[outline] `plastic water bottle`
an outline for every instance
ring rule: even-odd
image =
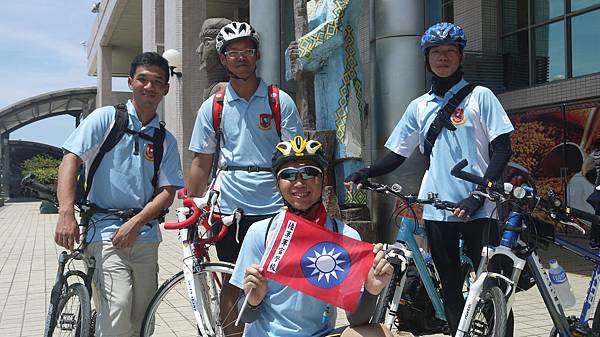
[[[574,306],[576,302],[576,300],[572,290],[565,271],[558,263],[556,259],[551,259],[549,262],[550,265],[549,274],[550,279],[564,309]]]

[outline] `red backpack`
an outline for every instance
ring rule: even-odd
[[[220,156],[220,146],[221,138],[223,133],[222,128],[222,118],[223,104],[225,92],[225,89],[220,89],[215,93],[213,101],[212,118],[213,116],[213,126],[215,133],[217,149],[213,158],[213,177],[216,177],[218,161]],[[279,90],[276,84],[272,84],[268,86],[268,99],[271,112],[275,125],[278,136],[281,140],[281,109],[279,99]]]

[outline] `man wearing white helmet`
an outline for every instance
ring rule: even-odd
[[[303,129],[297,108],[289,95],[273,86],[269,85],[256,76],[256,65],[260,58],[259,35],[247,22],[232,22],[222,27],[216,38],[216,46],[221,64],[227,69],[230,80],[225,90],[209,97],[200,107],[193,130],[189,148],[194,154],[187,182],[188,194],[192,196],[199,196],[204,194],[207,188],[209,175],[214,169],[211,189],[220,191],[218,202],[219,211],[224,214],[231,214],[238,206],[244,210],[244,216],[238,228],[232,228],[227,236],[217,244],[217,253],[220,260],[231,262],[236,261],[242,241],[249,227],[253,222],[272,216],[283,206],[282,199],[275,186],[275,181],[271,171],[271,151],[280,140],[288,140],[297,135],[303,135]],[[228,290],[224,288],[222,298],[227,297]],[[232,300],[236,298],[239,291],[235,290]]]

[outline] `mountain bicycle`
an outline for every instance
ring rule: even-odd
[[[599,254],[593,254],[578,246],[554,235],[554,227],[550,224],[551,230],[543,228],[542,222],[533,218],[531,214],[537,210],[541,211],[553,220],[585,232],[577,222],[579,218],[588,221],[594,225],[600,225],[600,218],[595,215],[563,205],[552,191],[548,191],[548,198],[539,197],[535,188],[527,186],[515,187],[508,183],[497,184],[462,170],[469,164],[464,159],[451,170],[452,175],[479,185],[485,188],[486,192],[478,191],[472,192],[490,200],[511,205],[500,245],[496,247],[484,247],[482,251],[482,259],[477,272],[477,278],[470,289],[461,318],[456,337],[466,336],[474,325],[489,332],[482,335],[491,336],[504,336],[502,329],[489,330],[490,322],[495,328],[505,320],[512,307],[517,282],[526,264],[530,270],[555,327],[551,335],[570,336],[598,336],[597,327],[589,327],[588,313],[596,293],[600,260]],[[544,240],[555,244],[593,262],[596,266],[579,320],[566,317],[560,300],[536,252],[536,240]],[[486,321],[480,322],[474,316],[482,306],[484,295],[492,289],[495,294],[499,291],[498,286],[486,287],[487,279],[494,279],[506,289],[501,295],[504,317],[498,317],[497,313],[492,317],[485,315]],[[512,273],[509,278],[502,274],[486,271],[491,258],[503,256],[509,259],[512,264]]]
[[[235,225],[241,220],[242,212],[239,208],[231,215],[221,217],[213,211],[219,192],[211,191],[201,198],[187,198],[183,200],[184,207],[180,207],[176,211],[179,223],[165,223],[164,228],[168,230],[179,230],[179,238],[182,248],[182,270],[175,274],[161,285],[150,302],[144,318],[141,330],[141,337],[152,336],[228,336],[228,330],[232,329],[237,315],[237,303],[221,303],[219,294],[223,283],[227,281],[233,272],[234,264],[223,262],[210,262],[209,247],[224,237],[232,224]]]
[[[89,242],[86,239],[88,231],[95,229],[95,224],[101,221],[117,219],[126,222],[142,210],[136,208],[122,209],[104,209],[87,202],[83,203],[75,200],[75,210],[80,216],[80,226],[82,234],[81,244],[69,252],[63,250],[58,256],[58,267],[54,284],[52,288],[45,326],[44,337],[59,336],[73,336],[82,337],[93,336],[95,332],[96,311],[91,306],[92,289],[91,284],[96,264],[95,258],[86,256],[84,252]],[[55,189],[36,182],[32,176],[28,175],[22,179],[21,185],[38,193],[38,199],[45,200],[53,203],[58,208],[58,203]],[[162,219],[168,210],[164,210],[157,218]],[[92,220],[92,216],[101,212],[101,216]]]
[[[95,269],[95,259],[86,257],[83,253],[85,246],[85,241],[80,246],[76,247],[69,253],[62,251],[58,258],[58,268],[54,284],[51,293],[44,333],[44,337],[57,336],[93,336],[94,327],[92,320],[91,297],[91,279]],[[53,188],[37,183],[32,176],[28,175],[22,179],[21,185],[38,193],[38,199],[49,201],[58,207],[56,192]],[[82,224],[87,224],[86,211],[86,206],[75,204],[76,211],[81,214]],[[75,265],[75,261],[82,261],[86,268],[82,270]]]
[[[417,204],[430,204],[439,209],[451,211],[456,207],[454,203],[440,200],[435,193],[430,193],[427,199],[419,199],[412,195],[401,195],[401,186],[397,184],[390,186],[370,182],[362,185],[365,189],[395,197],[401,201],[401,206],[395,210],[394,215],[399,216],[406,210],[412,213],[412,218],[402,217],[397,237],[395,243],[387,246],[386,257],[394,266],[394,274],[390,283],[381,293],[372,319],[373,323],[382,323],[390,329],[395,327],[400,331],[409,331],[416,334],[440,333],[447,329],[446,319],[443,304],[439,293],[440,281],[430,255],[424,256],[424,252],[418,245],[415,239],[416,235],[424,236],[424,228],[419,225],[413,206]],[[472,262],[463,252],[463,244],[462,239],[459,244],[461,265],[462,274],[465,278],[465,288],[467,292],[471,280],[474,275],[474,270]],[[411,280],[421,281],[416,285],[411,284]]]

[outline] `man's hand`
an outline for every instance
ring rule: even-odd
[[[301,78],[302,70],[301,63],[300,65],[299,58],[299,50],[297,41],[293,41],[289,44],[288,49],[290,60],[291,72],[295,80],[299,80]]]
[[[365,288],[370,294],[375,295],[379,295],[380,293],[390,281],[392,277],[394,271],[394,267],[385,259],[385,253],[383,250],[383,243],[379,243],[374,246],[373,251],[376,255],[375,256],[372,267],[369,272],[365,284]]]
[[[114,247],[119,248],[127,248],[133,246],[138,236],[140,228],[141,227],[138,222],[134,220],[136,218],[132,218],[126,222],[121,225],[114,234],[112,238],[112,243]]]
[[[258,306],[262,301],[266,295],[267,291],[267,280],[262,274],[263,269],[259,264],[254,264],[249,267],[245,270],[244,285],[244,291],[247,297],[249,303],[254,306]]]
[[[369,167],[365,167],[351,174],[345,179],[344,183],[346,187],[349,191],[352,191],[353,189],[354,184],[357,184],[357,190],[359,190],[363,187],[361,186],[366,183],[370,177],[370,169]]]
[[[462,218],[468,218],[476,211],[481,207],[482,207],[484,202],[483,197],[472,195],[464,199],[459,202],[454,210],[453,215]]]
[[[56,244],[72,251],[75,242],[80,243],[80,235],[79,224],[78,224],[73,211],[60,211],[59,216],[55,231],[55,240]]]

